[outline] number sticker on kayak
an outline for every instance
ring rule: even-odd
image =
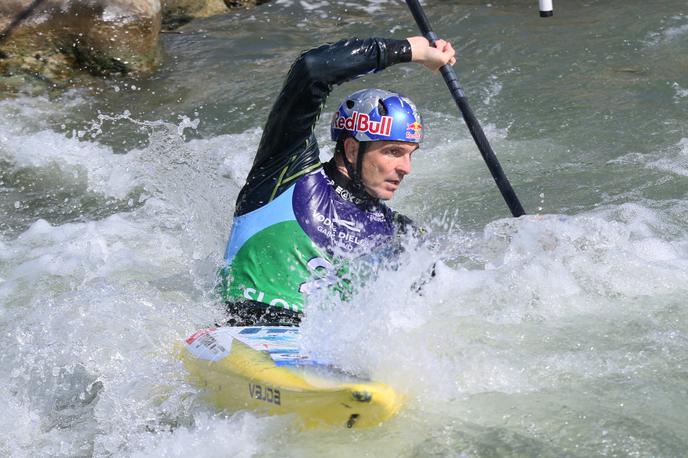
[[[217,328],[209,328],[197,332],[186,340],[187,348],[195,358],[212,361],[217,361],[222,359],[230,353],[232,344],[232,336],[226,333],[218,332]]]

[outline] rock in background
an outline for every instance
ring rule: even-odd
[[[163,29],[173,29],[189,22],[196,17],[205,17],[224,13],[230,11],[223,0],[162,0]]]
[[[94,75],[120,75],[145,73],[151,71],[157,63],[161,17],[159,0],[2,0],[0,7],[0,57],[0,73],[5,77],[5,82],[29,77],[57,84],[66,82],[82,73]]]
[[[230,8],[252,6],[263,3],[268,0],[161,0],[136,0],[0,0],[0,91],[14,91],[26,87],[26,83],[36,83],[40,86],[62,87],[81,83],[90,76],[140,75],[151,72],[159,62],[159,35],[164,16],[167,29],[189,22],[194,18],[229,12]]]
[[[162,0],[163,29],[173,29],[179,26],[187,23],[196,17],[206,17],[227,12],[233,8],[256,6],[265,3],[270,0]]]

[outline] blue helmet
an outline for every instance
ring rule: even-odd
[[[346,132],[359,141],[369,141],[386,140],[419,143],[423,140],[423,123],[414,103],[409,99],[399,94],[379,89],[366,89],[355,92],[345,99],[333,116],[331,124],[331,139],[336,142]]]

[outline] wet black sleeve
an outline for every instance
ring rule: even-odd
[[[252,168],[237,200],[235,217],[250,212],[273,200],[297,178],[320,167],[319,150],[313,131],[326,99],[333,86],[366,74],[380,71],[392,64],[411,61],[411,48],[408,41],[376,38],[344,40],[333,44],[324,45],[301,54],[291,67],[281,91],[269,115]]]

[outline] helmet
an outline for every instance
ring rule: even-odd
[[[333,116],[331,124],[331,139],[336,142],[344,133],[348,133],[358,141],[368,141],[387,140],[420,143],[423,138],[423,130],[422,119],[416,108],[415,104],[409,99],[399,94],[379,89],[366,89],[355,92],[345,99]]]

